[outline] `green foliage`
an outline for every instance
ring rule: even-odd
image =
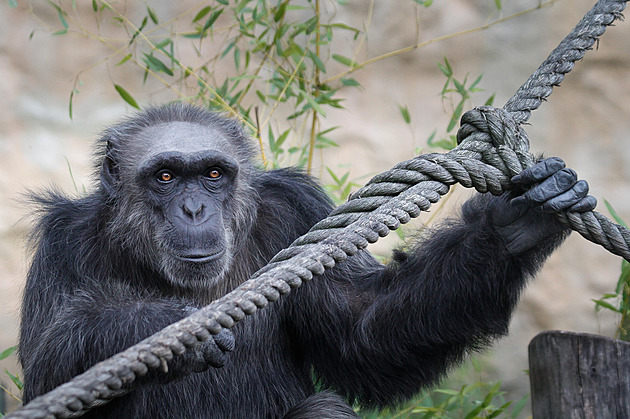
[[[619,314],[619,321],[617,327],[616,338],[626,341],[630,341],[630,264],[627,260],[622,260],[621,267],[621,272],[616,285],[614,292],[605,294],[599,299],[594,299],[595,307],[596,311],[604,310],[608,310]],[[605,200],[605,204],[611,215],[617,223],[627,228],[629,227],[614,209],[609,202]]]
[[[4,373],[11,381],[19,391],[22,391],[23,385],[21,378],[17,374],[13,374],[6,369],[4,369]],[[18,347],[14,346],[6,349],[0,352],[0,361],[8,358],[14,355]],[[3,391],[5,394],[19,402],[21,402],[21,398],[14,394],[6,387],[0,384],[0,397],[4,395],[1,394]],[[0,413],[0,418],[2,415],[0,411]]]
[[[527,396],[515,402],[506,400],[506,393],[500,389],[501,383],[489,383],[481,381],[477,381],[470,384],[465,384],[456,389],[442,388],[423,392],[407,405],[395,411],[391,411],[387,409],[380,412],[368,412],[358,411],[363,419],[448,419],[463,418],[467,419],[488,418],[518,418],[527,404],[528,398]]]
[[[465,106],[471,99],[472,93],[482,91],[478,86],[481,80],[483,75],[479,75],[469,86],[465,86],[468,82],[468,74],[461,81],[455,77],[453,69],[446,56],[443,64],[438,62],[438,67],[446,79],[441,92],[442,100],[446,108],[451,110],[451,117],[444,135],[437,137],[437,130],[432,133],[427,140],[427,145],[447,150],[451,150],[457,146],[457,139],[454,131],[458,124],[464,110],[470,108]],[[485,105],[492,105],[494,98],[494,94],[486,100]]]

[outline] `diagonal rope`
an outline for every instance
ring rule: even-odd
[[[511,188],[510,178],[533,164],[526,133],[520,126],[562,80],[564,76],[614,21],[620,18],[627,2],[620,0],[600,0],[551,54],[502,109],[486,107],[477,108],[465,114],[458,135],[459,145],[448,153],[423,155],[399,164],[392,169],[375,177],[353,195],[349,201],[335,210],[289,247],[276,255],[270,263],[233,291],[195,313],[116,355],[95,365],[74,379],[35,399],[5,418],[62,418],[78,416],[93,408],[130,391],[136,378],[162,366],[168,360],[240,321],[278,299],[303,283],[333,267],[429,208],[456,182],[483,193],[501,194]],[[560,214],[561,220],[588,239],[603,246],[611,252],[630,260],[630,232],[597,212]]]

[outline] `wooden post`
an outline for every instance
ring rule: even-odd
[[[596,335],[557,331],[548,331],[537,335],[529,344],[529,361],[533,419],[541,419],[566,418],[571,419],[630,418],[630,343]]]

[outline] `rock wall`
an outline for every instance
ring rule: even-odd
[[[11,9],[5,1],[0,6],[0,75],[0,188],[0,350],[16,343],[20,294],[28,261],[25,238],[28,230],[24,192],[53,184],[70,193],[91,185],[90,146],[100,130],[130,111],[112,87],[112,79],[126,87],[143,105],[176,98],[151,82],[143,87],[141,78],[110,65],[93,65],[111,51],[94,40],[75,34],[52,36],[48,27],[61,28],[57,14],[43,2],[33,2],[34,13],[26,3]],[[448,118],[439,94],[445,79],[436,66],[447,56],[459,78],[483,74],[484,92],[475,95],[469,106],[482,104],[491,93],[496,93],[495,105],[503,104],[591,6],[592,0],[565,0],[483,30],[440,42],[378,62],[354,74],[364,88],[345,91],[344,110],[329,113],[325,126],[341,126],[332,135],[342,148],[324,151],[321,157],[331,168],[351,167],[352,178],[364,179],[412,156],[434,130],[445,128]],[[560,156],[584,178],[588,180],[604,214],[603,198],[609,200],[623,217],[630,221],[630,41],[630,23],[620,22],[606,33],[595,51],[589,52],[540,110],[535,112],[527,128],[534,152]],[[527,343],[539,330],[556,329],[612,334],[614,329],[613,317],[596,315],[591,300],[615,288],[621,259],[573,234],[527,289],[512,324],[510,336],[500,341],[486,358],[490,379],[501,379],[515,397],[528,391],[527,368]],[[371,57],[446,34],[471,28],[537,5],[538,1],[505,2],[503,12],[495,12],[493,0],[435,2],[430,8],[417,8],[412,0],[375,1],[366,44],[359,57]],[[356,2],[334,10],[343,21],[361,27],[366,23],[366,2]],[[172,2],[157,0],[148,3],[165,20],[192,7],[193,2]],[[68,118],[68,100],[77,76],[82,80],[74,97],[74,119]],[[470,193],[459,188],[446,207],[455,208]],[[398,105],[407,105],[412,115],[411,127],[403,124]],[[130,2],[126,6],[131,17],[143,15],[144,4]],[[16,372],[16,366],[6,361],[0,365]],[[86,25],[94,25],[88,13],[84,14]],[[388,252],[382,245],[375,252]]]

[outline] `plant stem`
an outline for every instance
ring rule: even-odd
[[[316,109],[312,109],[312,121],[310,138],[308,158],[307,173],[312,174],[312,169],[313,159],[317,134],[316,130],[317,130],[318,115]],[[315,0],[315,12],[317,17],[316,30],[316,54],[317,58],[321,58],[320,43],[320,0]],[[315,73],[313,94],[315,101],[319,95],[320,83],[320,74],[319,67],[315,65]]]

